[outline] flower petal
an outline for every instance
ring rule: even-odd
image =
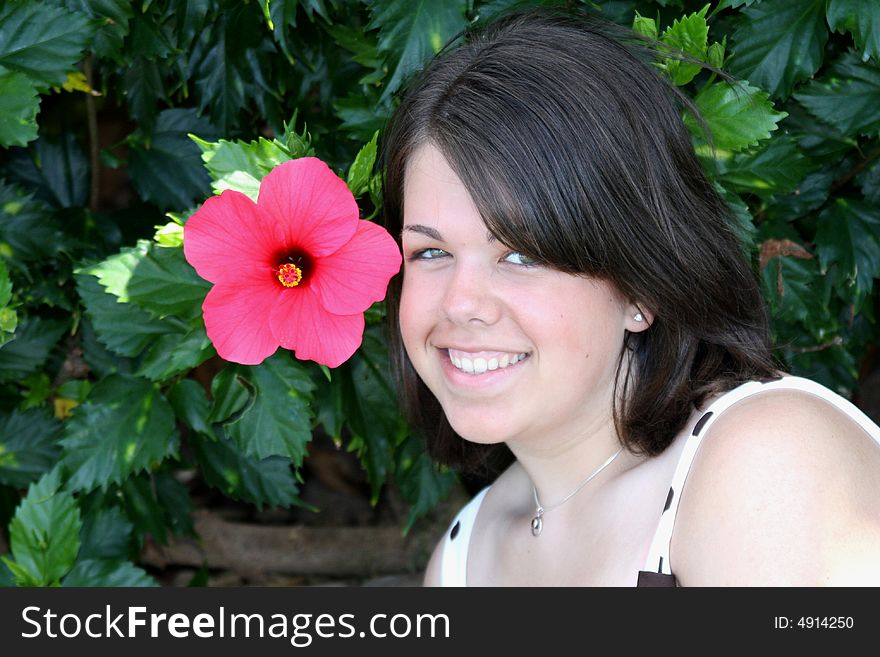
[[[245,194],[228,189],[220,195],[210,198],[189,218],[184,227],[184,255],[202,278],[215,283],[224,282],[256,282],[271,276],[272,256],[281,242],[278,232],[261,214],[257,206]]]
[[[399,271],[402,259],[397,243],[384,228],[368,221],[359,221],[357,231],[350,241],[336,252],[321,259],[311,283],[317,289],[323,308],[333,314],[346,315],[364,312],[373,302],[382,300],[385,296],[389,280]]]
[[[283,290],[269,285],[245,286],[241,285],[217,284],[209,291],[202,307],[207,334],[221,358],[229,361],[247,365],[258,364],[276,351],[279,345],[270,327],[270,314]]]
[[[321,160],[313,157],[307,157],[285,162],[275,167],[261,182],[258,204],[262,211],[284,230],[285,248],[299,247],[316,258],[332,253],[348,241],[355,232],[359,218],[358,206],[352,194],[343,181]]]
[[[347,360],[361,344],[364,327],[364,318],[362,313],[347,315],[333,315],[322,308],[319,298],[310,288],[290,290],[283,294],[273,309],[270,321],[273,333],[278,342],[284,348],[294,350],[299,360],[310,360],[335,368]]]

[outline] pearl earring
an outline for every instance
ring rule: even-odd
[[[643,315],[639,312],[638,312],[634,315],[633,319],[638,322],[640,322],[644,321]]]

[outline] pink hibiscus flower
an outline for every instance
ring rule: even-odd
[[[400,270],[401,256],[395,241],[382,227],[359,218],[358,205],[346,185],[323,161],[310,157],[287,161],[273,169],[261,182],[257,204],[242,193],[229,190],[207,200],[184,225],[184,255],[201,277],[214,284],[202,306],[207,333],[222,359],[243,364],[259,364],[279,347],[294,350],[297,358],[336,367],[349,358],[361,344],[364,326],[363,312],[374,302],[384,299],[389,279]]]

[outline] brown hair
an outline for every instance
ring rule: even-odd
[[[767,315],[755,276],[743,255],[730,211],[703,172],[681,118],[682,107],[696,114],[694,106],[650,65],[654,54],[628,32],[581,14],[534,10],[515,14],[464,37],[464,43],[440,53],[412,83],[386,129],[383,144],[385,222],[394,236],[402,228],[403,190],[407,162],[417,146],[429,142],[438,148],[467,188],[490,232],[503,244],[560,271],[593,276],[614,284],[622,295],[656,314],[651,327],[642,333],[627,333],[618,368],[627,349],[632,351],[629,370],[622,373],[621,403],[613,410],[619,438],[633,453],[660,454],[708,394],[725,390],[749,379],[776,377],[769,344]],[[394,279],[389,294],[392,354],[404,408],[412,426],[426,437],[434,458],[465,469],[491,464],[497,449],[464,441],[453,432],[435,398],[418,378],[403,348],[397,324],[401,279]]]

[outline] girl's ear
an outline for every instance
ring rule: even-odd
[[[625,329],[634,333],[644,331],[650,327],[654,320],[654,313],[639,304],[633,303],[627,306],[627,311],[628,315],[625,321]]]

